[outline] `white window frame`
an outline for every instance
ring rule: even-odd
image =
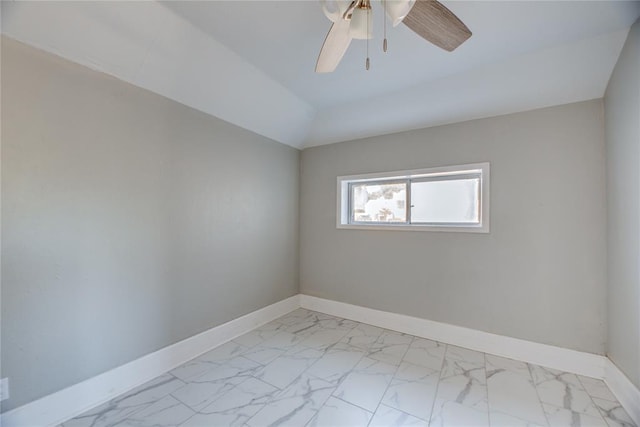
[[[409,170],[342,176],[337,176],[337,204],[336,227],[340,229],[381,230],[457,232],[490,233],[489,223],[490,207],[490,162]],[[427,180],[440,177],[455,176],[455,177],[480,173],[479,215],[480,213],[479,224],[436,224],[414,223],[407,224],[387,223],[356,223],[351,221],[350,200],[350,184],[357,183],[371,183],[389,181]],[[410,219],[410,200],[407,200],[407,215]],[[410,198],[409,190],[406,199]]]

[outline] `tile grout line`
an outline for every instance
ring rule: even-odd
[[[194,414],[189,417],[181,423],[180,423],[178,427],[183,425],[198,414],[202,414],[201,410],[205,408],[214,403],[221,398],[225,394],[222,394],[209,403],[200,410],[195,409],[177,397],[172,394],[176,391],[172,391],[169,395],[189,408],[194,411]],[[241,346],[245,348],[245,350],[235,356],[224,360],[225,363],[232,359],[236,357],[242,357],[247,360],[251,360],[243,356],[243,353],[253,348],[236,342],[232,340],[228,342],[233,342],[237,345]],[[237,384],[233,385],[227,392],[227,393],[232,391],[239,385],[243,383],[249,379],[247,377],[246,379]],[[169,372],[167,373],[171,375],[185,383],[185,386],[191,383],[190,381],[184,381]],[[215,349],[221,347],[219,346],[209,351],[214,351]],[[194,379],[197,377],[195,375],[189,379]],[[263,367],[265,365],[259,364]],[[207,373],[203,373],[204,376]],[[201,375],[196,378],[198,378],[203,375]],[[198,358],[194,358],[193,360]]]
[[[245,382],[249,380],[249,378],[255,378],[251,375],[246,378],[238,384],[233,385],[229,390],[217,397],[212,401],[210,402],[200,410],[196,410],[190,407],[190,406],[183,402],[186,406],[194,410],[195,413],[186,420],[179,425],[178,427],[183,425],[187,423],[192,418],[199,414],[207,414],[201,411],[212,405],[227,394],[233,391],[239,386]],[[171,396],[180,401],[180,399],[178,399],[170,393]],[[240,354],[239,357],[243,357]],[[249,360],[251,359],[246,359]],[[259,362],[254,362],[257,363]]]
[[[401,364],[414,341],[416,337],[412,335],[412,339],[407,349],[403,354],[394,372],[381,397],[375,410],[374,409],[373,415],[369,421],[368,426],[369,426],[375,417],[376,414],[381,405],[388,390],[399,369]],[[376,340],[382,336],[387,329],[381,328],[383,331]],[[368,351],[370,346],[368,346],[367,351]],[[397,408],[393,408],[397,410]],[[403,412],[405,411],[400,411]]]
[[[590,400],[595,407],[597,411],[601,418],[605,423],[608,427],[610,425],[608,421],[607,420],[608,417],[606,417],[600,407],[596,403],[593,399],[594,399],[594,396],[590,395],[592,394],[587,391],[587,389],[582,381],[578,375],[577,377],[579,382],[582,386],[587,394]],[[619,406],[626,412],[626,410],[621,404],[619,401],[611,401],[608,399],[600,398],[603,400],[609,401],[613,403],[615,403]],[[603,382],[605,386],[610,391],[611,391],[607,385],[604,381]]]
[[[427,422],[428,426],[430,426],[433,419],[433,413],[434,411],[441,379],[444,372],[444,367],[446,359],[447,354],[449,349],[449,344],[445,344],[445,349],[442,360],[438,377],[438,381],[436,385],[436,389],[434,395],[431,409],[429,419]]]
[[[345,376],[341,377],[342,379],[338,381],[332,392],[319,408],[315,412],[313,417],[306,423],[305,422],[305,427],[309,425],[315,418],[320,411],[326,404],[327,401],[332,397],[357,407],[361,409],[364,409],[343,400],[337,397],[333,394],[338,388],[344,379],[349,374],[347,373]],[[362,323],[353,321],[358,324],[353,328],[349,330],[336,342],[327,347],[323,352],[323,356],[319,358],[303,372],[304,374],[308,370],[320,360],[326,354],[328,350],[332,348],[339,343],[354,329]],[[357,366],[365,355],[363,354],[358,360],[354,366]],[[307,374],[316,378],[323,379],[311,374]],[[346,344],[352,347],[356,347],[349,344]],[[352,368],[349,373],[353,370]]]
[[[527,369],[531,378],[531,381],[536,393],[536,395],[547,424],[547,427],[551,425],[546,411],[544,407],[544,405],[540,397],[540,396],[534,375],[532,371],[531,364],[527,363],[526,362]]]
[[[359,406],[352,403],[346,401],[334,395],[333,393],[335,393],[342,383],[351,372],[353,372],[353,367],[342,379],[340,382],[333,391],[330,397],[333,397],[347,403],[369,412],[369,411]],[[368,356],[370,346],[368,346],[366,350],[363,353],[354,366],[354,368],[366,357]],[[369,424],[375,415],[375,410],[372,414],[371,418],[367,424]],[[356,322],[357,326],[362,325],[362,322]],[[376,340],[381,336],[385,333],[383,331],[378,337]],[[341,338],[341,340],[345,338],[348,333]],[[321,408],[320,409],[325,405],[323,404]],[[326,400],[325,403],[326,405]]]
[[[305,348],[306,349],[317,350],[322,352],[322,355],[315,360],[312,364],[308,366],[286,386],[283,388],[278,387],[264,380],[256,378],[256,380],[257,379],[266,383],[272,386],[278,390],[278,392],[282,392],[286,389],[297,380],[304,374],[313,366],[317,363],[318,363],[321,358],[325,356],[330,349],[338,342],[334,343],[321,350],[302,344],[302,342],[314,334],[316,332],[314,332],[306,336],[304,336],[297,345],[301,345],[300,346]],[[265,407],[269,404],[274,401],[274,396],[272,396],[272,398],[259,410],[254,415],[254,416],[258,413]],[[344,338],[349,332],[351,330],[347,330],[344,335],[340,336],[340,340]],[[311,418],[307,424],[312,421],[315,416],[319,410],[320,409],[316,410],[313,417],[311,417]],[[284,356],[287,352],[283,353],[285,354],[280,355],[273,360],[275,360],[279,358]],[[305,310],[311,313],[317,313],[317,312],[310,310]],[[280,322],[282,325],[286,326],[290,326],[292,325],[287,325]],[[318,378],[317,377],[311,374],[306,374],[313,376],[314,378]],[[247,426],[246,421],[242,426]],[[250,421],[253,416],[248,419],[247,421]],[[337,319],[339,319],[338,317],[332,316],[333,317]],[[323,404],[320,408],[324,407],[324,402]],[[292,335],[296,335],[295,333],[291,333]],[[263,367],[267,365],[262,365]],[[252,376],[252,378],[255,378],[255,377]],[[270,363],[273,362],[272,360]],[[277,318],[276,321],[278,320]],[[283,331],[286,332],[288,331]]]
[[[236,356],[237,357],[241,357],[252,362],[256,363],[262,367],[263,369],[266,365],[265,364],[258,362],[252,360],[243,355],[245,354],[244,353],[258,347],[259,346],[265,341],[273,337],[273,336],[271,337],[267,338],[256,344],[252,346],[248,346],[233,340],[232,341],[239,345],[246,347],[246,350]],[[235,385],[225,393],[221,395],[209,403],[206,407],[201,409],[204,409],[217,401],[224,396],[224,395],[229,393],[248,380],[250,378],[246,378],[246,379]],[[280,391],[284,390],[264,380],[257,378],[253,375],[250,375],[249,377],[265,383],[275,388],[279,391]],[[195,413],[196,414],[194,414],[182,423],[179,425],[181,426],[188,422],[189,420],[199,414],[204,414],[200,411],[195,411],[194,409]],[[281,318],[277,318],[279,319],[274,319],[274,321],[279,323],[284,326],[289,326],[287,325],[277,321]],[[260,329],[258,328],[248,332],[249,333],[253,332],[257,329]],[[283,331],[279,331],[274,334],[274,336],[278,333],[281,332],[285,332]],[[303,374],[301,373],[296,379],[300,377]],[[281,354],[280,356],[276,357],[276,359],[282,356]],[[316,364],[317,360],[313,363]],[[247,423],[243,423],[244,426]],[[304,346],[308,349],[309,347]],[[266,403],[268,404],[271,400],[270,401]],[[302,372],[304,373],[306,370]],[[282,316],[283,317],[287,315]],[[251,419],[250,417],[249,420]]]
[[[339,400],[344,403],[362,410],[373,415],[375,413],[355,403],[347,401],[342,398],[337,396],[332,395],[330,397],[335,398],[333,399]]]
[[[352,328],[348,329],[339,339],[339,340],[323,349],[322,352],[323,354],[315,361],[304,370],[296,379],[305,374],[309,370],[325,356],[329,350],[342,341],[349,333],[362,324],[361,322],[353,321],[357,325]],[[333,394],[338,388],[346,376],[346,374],[342,379],[338,381],[331,393],[319,408],[315,412],[314,414],[306,424],[305,422],[305,427],[309,425],[315,418],[320,411],[325,405],[328,400],[332,397],[342,400],[334,396]],[[324,379],[308,373],[306,374],[324,381]],[[351,319],[346,319],[335,316],[332,316],[333,318],[345,320],[349,320]],[[364,356],[364,353],[356,363],[356,366]],[[317,313],[316,311],[304,309],[313,313]],[[344,343],[350,347],[358,348],[349,344]],[[351,369],[349,373],[353,370]]]
[[[487,354],[483,352],[484,365],[485,375],[486,400],[487,404],[487,418],[488,426],[491,427],[491,413],[489,399],[489,389],[488,385],[489,379],[487,374],[488,370],[487,363]]]
[[[580,379],[578,374],[574,374],[563,371],[559,371],[562,373],[557,376],[565,374],[570,374],[575,376],[578,381],[578,384],[582,387],[582,391],[588,396],[589,400],[595,408],[598,415],[605,425],[609,425],[605,418],[600,409],[593,399],[593,397],[587,390],[584,384]],[[544,408],[544,404],[558,409],[566,410],[581,416],[591,417],[591,415],[585,412],[577,411],[571,408],[562,407],[553,403],[543,402],[539,396],[537,384],[536,385],[534,380],[534,385],[538,394],[538,397],[542,404],[543,412],[544,412],[548,422],[550,426],[551,424],[549,417],[545,409]],[[531,364],[527,364],[530,370],[533,380],[533,373]],[[615,403],[621,406],[621,404],[617,401],[612,401],[610,402]],[[543,369],[553,369],[549,368],[541,367]],[[564,382],[556,378],[556,381]],[[604,400],[611,401],[608,399],[602,399]]]

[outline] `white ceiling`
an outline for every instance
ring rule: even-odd
[[[330,24],[322,13],[318,1],[235,1],[115,2],[2,2],[2,33],[158,93],[294,147],[298,148],[602,97],[629,28],[640,14],[639,1],[442,1],[473,31],[473,37],[451,54],[432,46],[403,25],[388,30],[389,53],[381,53],[381,19],[375,20],[376,39],[370,43],[372,70],[364,71],[365,42],[355,40],[337,70],[331,74],[314,74],[315,60]],[[374,7],[374,16],[382,17],[378,6]]]

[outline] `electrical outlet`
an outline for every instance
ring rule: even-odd
[[[0,380],[0,402],[9,398],[9,380],[8,378],[4,378]]]

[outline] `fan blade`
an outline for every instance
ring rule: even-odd
[[[324,73],[333,72],[341,60],[350,44],[352,38],[349,33],[350,22],[340,18],[339,20],[333,23],[326,37],[317,61],[315,71],[318,73]]]
[[[471,32],[461,20],[448,9],[438,1],[432,0],[417,0],[403,21],[409,28],[428,41],[441,48],[448,51],[453,51],[471,36]]]

